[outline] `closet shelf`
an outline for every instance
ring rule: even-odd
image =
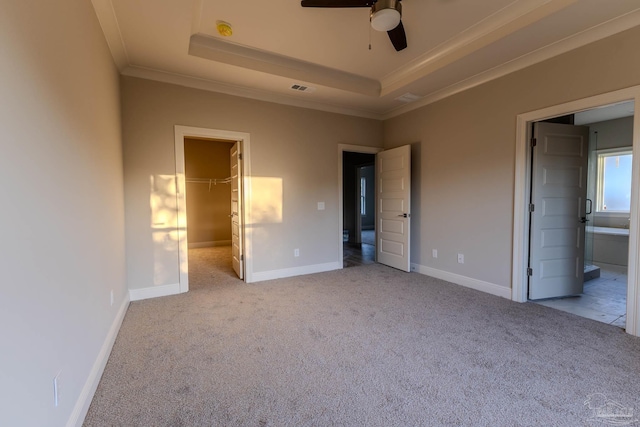
[[[220,179],[216,178],[188,178],[186,179],[186,183],[191,183],[208,184],[209,186],[209,191],[211,190],[211,186],[213,185],[222,184],[230,184],[231,180],[231,176],[227,178]]]

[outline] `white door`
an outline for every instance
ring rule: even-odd
[[[410,146],[407,145],[378,153],[376,157],[377,201],[377,240],[376,249],[378,262],[404,271],[410,272],[410,165],[411,161],[410,152]]]
[[[232,147],[230,151],[231,181],[231,214],[232,236],[232,258],[233,268],[240,279],[243,279],[243,274],[244,270],[243,263],[244,259],[243,252],[243,229],[242,198],[242,174],[241,151],[241,142],[236,142]]]
[[[532,179],[532,204],[530,216],[530,225],[529,296],[532,300],[580,294],[583,290],[584,268],[585,219],[589,127],[540,122],[534,124]]]

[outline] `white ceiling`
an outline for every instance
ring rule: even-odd
[[[115,60],[122,74],[146,78],[258,99],[379,119],[388,118],[615,33],[640,25],[640,0],[403,0],[403,21],[409,46],[399,53],[394,50],[386,35],[369,29],[369,11],[365,8],[339,9],[301,8],[299,0],[248,0],[240,1],[204,0],[92,0],[95,9]],[[224,38],[217,33],[216,23],[220,19],[233,26],[233,36]],[[408,92],[421,98],[409,104],[395,99]],[[293,83],[313,87],[312,92],[298,92],[290,89]]]
[[[579,112],[575,113],[574,118],[574,125],[586,125],[604,121],[633,116],[634,114],[634,101],[627,101]]]

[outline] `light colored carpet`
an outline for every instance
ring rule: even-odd
[[[598,425],[606,411],[640,411],[640,340],[624,333],[621,329],[534,304],[519,304],[418,274],[400,272],[377,264],[248,285],[234,278],[225,266],[223,271],[197,264],[205,259],[225,263],[225,254],[206,254],[221,248],[190,250],[191,289],[187,294],[131,303],[84,424],[88,426],[502,426],[569,426]]]

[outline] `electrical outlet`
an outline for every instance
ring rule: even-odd
[[[438,251],[437,249],[433,249],[432,252],[432,257],[434,258],[438,258]]]
[[[54,402],[54,407],[58,407],[60,403],[61,391],[61,387],[60,376],[62,372],[61,370],[54,378],[53,380]]]
[[[112,289],[110,292],[110,305],[113,306],[114,302],[114,292]]]
[[[458,253],[457,258],[457,262],[461,264],[464,264],[464,254]]]
[[[299,257],[300,253],[298,248],[294,249],[294,257]]]

